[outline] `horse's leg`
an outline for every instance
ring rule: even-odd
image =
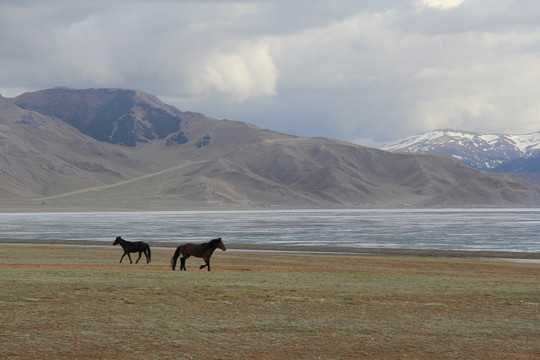
[[[124,252],[124,253],[121,258],[120,261],[121,264],[122,262],[122,261],[125,255],[127,255],[130,261],[131,264],[132,262],[132,260],[130,255],[129,252]]]
[[[149,264],[151,260],[151,253],[150,248],[149,246],[145,248],[143,252],[144,252],[147,262],[147,264]]]
[[[139,251],[139,256],[137,260],[136,261],[136,265],[138,263],[141,257],[142,253],[142,251]]]
[[[181,259],[181,266],[180,270],[184,270],[187,271],[185,264],[187,259],[192,255],[189,253],[183,253]]]
[[[206,267],[207,267],[207,270],[210,271],[210,259],[204,259],[205,263],[205,264],[200,266],[200,270],[201,270]]]

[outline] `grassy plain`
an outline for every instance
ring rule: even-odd
[[[211,272],[197,270],[202,260],[190,258],[187,263],[188,272],[171,271],[168,265],[172,250],[154,249],[152,264],[118,264],[122,251],[116,248],[50,246],[18,246],[2,245],[0,249],[0,359],[74,359],[105,358],[128,359],[476,359],[540,359],[540,263],[472,259],[257,253],[237,251],[215,252]]]

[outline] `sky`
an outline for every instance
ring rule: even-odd
[[[0,0],[0,95],[11,98],[25,92],[63,86],[74,88],[129,88],[148,92],[183,111],[196,111],[220,119],[242,120],[261,127],[299,136],[322,136],[377,147],[398,139],[438,129],[451,129],[495,133],[521,134],[540,131],[540,9],[537,0],[384,0],[169,1],[96,0],[92,1],[50,0]]]

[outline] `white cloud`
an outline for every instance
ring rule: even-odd
[[[296,82],[298,86],[319,88],[321,87],[334,88],[351,84],[376,81],[389,75],[385,67],[388,63],[388,58],[396,49],[396,35],[388,28],[391,22],[392,14],[360,14],[348,17],[324,27],[309,29],[299,33],[286,36],[277,37],[274,42],[279,58],[279,64],[282,68],[289,83]]]
[[[448,9],[456,7],[463,3],[463,2],[467,0],[419,0],[418,3],[420,7],[424,7],[425,6],[433,8]]]
[[[32,19],[42,30],[21,27],[24,37],[13,32],[0,31],[6,38],[4,42],[11,45],[0,52],[0,62],[4,64],[10,59],[14,61],[25,59],[29,62],[38,62],[25,69],[29,74],[25,80],[28,86],[40,88],[60,84],[72,87],[139,87],[145,90],[174,95],[195,96],[208,95],[221,96],[234,101],[244,101],[252,98],[275,95],[278,72],[271,55],[269,46],[262,38],[238,31],[239,24],[255,16],[262,6],[255,4],[244,4],[238,3],[218,5],[205,3],[153,3],[137,2],[129,7],[123,2],[109,6],[100,3],[95,7],[53,27],[46,19],[54,16],[54,12],[22,7],[10,8],[10,14],[0,17],[9,19],[15,29],[25,20]],[[24,64],[18,63],[13,66],[24,70]],[[11,85],[20,89],[20,83]]]
[[[326,136],[348,140],[367,139],[375,143],[442,127],[481,131],[522,133],[539,130],[540,67],[537,60],[540,55],[540,9],[530,1],[479,0],[369,1],[343,0],[331,1],[155,1],[98,1],[75,5],[64,0],[50,2],[0,1],[0,92],[5,96],[61,85],[77,88],[94,87],[120,87],[135,88],[152,93],[184,110],[200,111],[216,117],[243,120],[268,128],[299,135]]]
[[[519,32],[502,34],[464,34],[452,37],[455,43],[448,47],[460,58],[452,58],[451,54],[444,52],[449,57],[440,59],[417,72],[411,79],[411,83],[417,90],[417,99],[413,102],[407,116],[409,126],[418,132],[444,128],[450,128],[481,131],[516,133],[531,132],[540,130],[537,100],[540,96],[540,66],[534,44],[540,42],[540,31],[524,33]]]
[[[276,95],[276,83],[278,76],[278,71],[270,54],[268,44],[260,42],[253,44],[246,44],[235,50],[230,50],[226,52],[218,51],[208,53],[206,57],[200,60],[195,72],[190,77],[187,88],[189,93],[195,95],[202,95],[217,92],[235,100],[241,102],[255,97]]]

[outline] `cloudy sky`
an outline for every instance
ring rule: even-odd
[[[444,128],[494,133],[523,133],[540,131],[540,7],[537,0],[390,0],[158,1],[105,0],[85,1],[52,0],[48,1],[0,0],[0,94],[7,97],[60,85],[76,88],[108,87],[137,89],[148,92],[184,111],[197,111],[214,117],[246,121],[262,127],[302,136],[323,136],[376,146],[407,136]]]

